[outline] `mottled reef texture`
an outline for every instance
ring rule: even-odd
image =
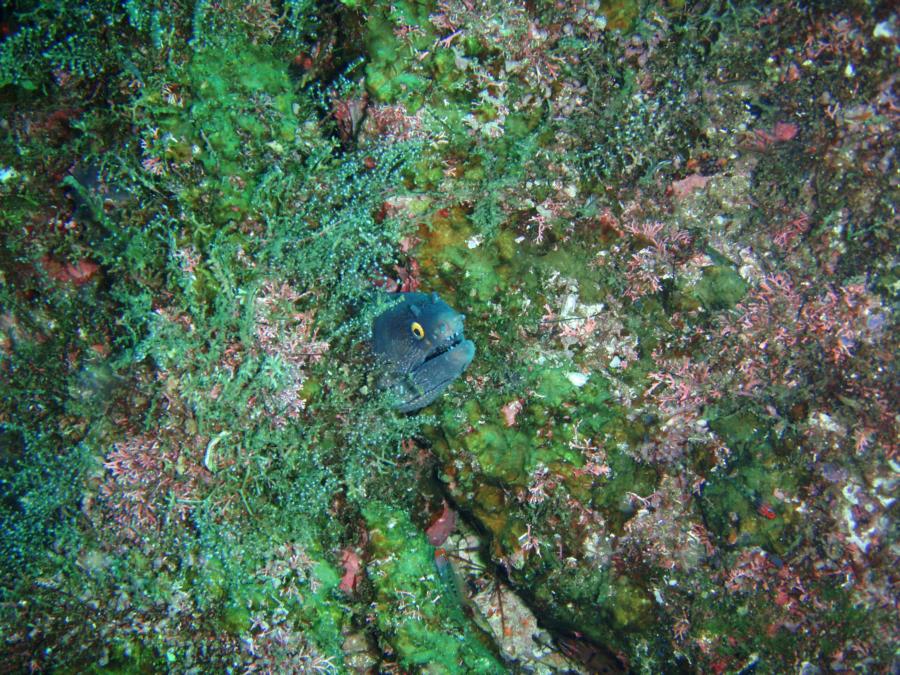
[[[503,2],[492,0],[59,1],[17,0],[0,9],[0,660],[12,672],[644,672],[896,672],[898,535],[897,139],[900,18],[888,2]],[[478,355],[446,393],[417,414],[398,414],[379,388],[368,335],[389,290],[435,292],[462,314]]]

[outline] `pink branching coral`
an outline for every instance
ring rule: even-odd
[[[106,512],[128,538],[134,538],[138,532],[157,529],[163,516],[183,520],[190,512],[200,495],[202,487],[212,477],[198,462],[189,460],[180,450],[168,446],[158,438],[150,435],[139,435],[130,437],[115,444],[103,463],[108,473],[100,488],[100,495]]]
[[[287,368],[288,384],[280,389],[276,397],[278,410],[272,410],[277,420],[281,417],[296,418],[305,407],[306,402],[302,394],[302,386],[306,379],[308,365],[318,362],[330,347],[326,341],[318,339],[318,331],[315,325],[315,310],[297,311],[296,304],[309,294],[299,293],[285,282],[279,285],[267,281],[257,299],[257,312],[256,335],[260,349],[266,354],[280,360]]]
[[[662,417],[659,432],[641,446],[638,453],[642,460],[650,462],[666,462],[676,460],[683,455],[689,442],[694,441],[712,445],[720,459],[725,457],[729,452],[707,428],[703,416],[704,408],[722,397],[722,393],[708,363],[690,360],[686,357],[673,360],[664,360],[661,355],[654,353],[654,358],[660,365],[662,369],[647,374],[651,384],[643,393],[649,409]]]
[[[662,280],[673,277],[688,261],[692,238],[688,232],[660,222],[647,222],[634,220],[634,214],[625,213],[623,217],[622,232],[627,235],[628,248],[618,247],[619,252],[628,256],[624,263],[627,286],[625,290],[625,296],[633,300],[662,291]]]

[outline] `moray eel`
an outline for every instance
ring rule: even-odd
[[[411,293],[400,293],[395,296],[400,301],[375,318],[372,327],[372,345],[374,353],[385,369],[383,383],[394,398],[394,407],[401,412],[415,411],[431,403],[464,371],[474,357],[475,347],[473,341],[464,339],[464,316],[452,309],[435,294]]]

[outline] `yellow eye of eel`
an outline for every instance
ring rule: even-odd
[[[423,327],[417,322],[413,322],[410,327],[411,331],[416,338],[420,340],[424,338],[425,333]]]

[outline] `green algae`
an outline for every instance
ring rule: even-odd
[[[723,310],[732,308],[739,303],[746,293],[748,285],[732,267],[719,265],[714,265],[703,268],[701,276],[697,282],[691,286],[680,290],[682,297],[674,303],[681,309],[691,310],[701,306],[709,311]]]
[[[492,422],[484,420],[484,410],[500,411],[502,399],[490,404],[484,395],[477,403],[466,402],[464,418],[449,411],[444,414],[441,438],[434,447],[440,456],[459,457],[471,452],[475,463],[444,478],[453,485],[453,496],[491,535],[490,547],[499,558],[511,557],[521,546],[529,518],[509,501],[509,490],[527,488],[534,470],[545,465],[560,475],[572,495],[589,503],[612,523],[622,523],[629,515],[621,509],[624,496],[634,490],[650,492],[655,484],[655,472],[640,466],[624,453],[609,453],[614,477],[600,481],[575,473],[583,464],[583,457],[571,445],[577,433],[588,437],[608,429],[617,414],[608,406],[609,392],[595,373],[583,387],[576,387],[567,376],[566,368],[533,368],[519,390],[532,401],[517,415],[515,426],[505,426],[499,416]],[[655,623],[645,580],[621,576],[611,577],[608,569],[584,579],[584,569],[570,570],[556,562],[555,556],[541,557],[530,555],[512,575],[517,587],[533,597],[543,616],[562,625],[578,628],[600,643],[620,645],[623,635],[632,630],[643,631]],[[552,440],[534,434],[542,428],[555,428]],[[563,536],[565,546],[579,546]]]
[[[164,159],[183,164],[196,158],[204,168],[207,177],[188,195],[188,202],[220,223],[241,219],[250,207],[257,186],[255,181],[263,175],[260,159],[248,164],[247,145],[260,146],[282,143],[289,148],[297,138],[298,120],[293,111],[298,103],[285,68],[279,63],[272,47],[247,44],[242,49],[212,45],[196,50],[183,76],[181,105],[175,108],[161,99],[159,92],[150,92],[137,104],[138,111],[156,116],[159,125],[157,134],[172,140],[164,148]]]
[[[464,403],[465,416],[461,417],[455,411],[447,410],[442,417],[442,432],[447,444],[447,452],[454,454],[457,445],[473,455],[477,461],[478,473],[512,486],[525,487],[529,475],[538,464],[565,461],[574,465],[581,459],[570,447],[572,427],[563,423],[574,412],[583,417],[585,429],[589,432],[599,431],[612,416],[604,405],[610,396],[597,376],[594,382],[579,390],[568,378],[566,368],[531,369],[527,380],[522,383],[521,393],[527,394],[529,400],[518,417],[515,425],[505,424],[501,411],[505,401],[496,395]],[[543,440],[535,436],[535,431],[547,425],[559,425],[562,431],[551,439]]]
[[[794,505],[781,504],[774,494],[795,494],[801,481],[806,479],[802,472],[790,472],[767,441],[769,433],[764,421],[745,410],[726,415],[711,417],[710,426],[718,431],[735,452],[727,473],[722,473],[711,480],[704,490],[702,503],[707,524],[722,540],[743,547],[750,545],[761,546],[767,550],[784,555],[795,545],[799,518]]]
[[[789,6],[771,15],[749,5],[693,8],[686,3],[602,3],[568,15],[560,5],[531,7],[514,29],[469,23],[448,49],[435,44],[450,35],[431,20],[444,5],[347,1],[339,8],[289,2],[290,26],[261,6],[196,4],[162,27],[158,10],[137,1],[90,16],[66,6],[79,40],[53,47],[60,17],[46,33],[19,32],[2,46],[3,102],[10,108],[0,186],[11,225],[3,249],[2,363],[10,395],[2,412],[3,545],[16,588],[5,588],[4,623],[33,626],[34,644],[61,647],[20,657],[89,672],[78,660],[108,650],[108,668],[132,672],[187,668],[195,642],[220,667],[266,667],[239,646],[272,647],[261,625],[286,618],[296,651],[265,654],[284,668],[311,667],[297,653],[326,655],[340,665],[343,637],[363,624],[370,662],[443,672],[494,670],[492,650],[467,621],[411,520],[422,509],[423,476],[436,472],[464,516],[484,534],[485,549],[558,636],[579,633],[628,655],[635,670],[785,668],[813,661],[822,669],[889,659],[870,643],[893,624],[874,607],[890,557],[876,536],[854,554],[832,544],[869,531],[830,514],[847,506],[829,476],[859,472],[875,486],[885,443],[879,357],[891,319],[841,286],[864,277],[887,298],[895,294],[889,249],[891,202],[878,162],[887,145],[879,76],[895,45],[873,35],[874,9],[810,19]],[[480,352],[469,378],[418,418],[398,419],[369,395],[364,346],[371,281],[417,262],[422,289],[438,291],[466,313]],[[864,307],[871,326],[853,335],[838,367],[811,333],[798,335],[792,349],[742,364],[729,362],[723,333],[774,275],[796,280],[798,318],[825,293]],[[146,433],[168,462],[159,469],[158,530],[107,514],[111,452]],[[335,127],[334,100],[363,96],[404,116],[421,111],[427,147],[385,150],[368,130],[351,139]],[[631,298],[628,262],[649,243],[627,229],[657,221],[692,237],[686,248],[660,242],[660,291]],[[109,188],[130,198],[97,200],[71,225],[57,176],[96,157]],[[268,324],[284,349],[267,351],[258,335],[268,283],[292,285],[278,322]],[[365,567],[355,593],[340,591],[342,551],[359,548]],[[601,303],[594,334],[558,313],[570,292],[578,309]],[[509,56],[532,23],[539,33],[523,69]],[[689,176],[709,181],[682,201],[672,200],[667,187]],[[82,285],[59,271],[88,260],[102,267]],[[740,365],[762,368],[762,382],[736,392]],[[78,626],[94,626],[96,606],[112,607],[103,640]],[[311,333],[330,344],[326,359],[303,359]],[[683,368],[686,377],[649,393],[650,377]],[[796,126],[797,140],[766,142],[778,122]],[[337,24],[357,38],[352,47],[332,46]],[[433,443],[434,458],[410,453],[411,440]],[[731,572],[752,575],[752,591],[727,582]],[[8,56],[28,40],[34,45],[19,67]],[[125,625],[153,626],[155,638],[130,634]],[[654,403],[671,396],[684,410],[655,410]],[[538,236],[533,217],[547,213],[549,229]],[[793,381],[770,383],[767,370],[788,373]],[[690,380],[707,366],[710,382]],[[405,200],[399,218],[383,214]],[[191,617],[189,630],[169,617]]]
[[[452,602],[440,602],[446,590],[435,566],[433,549],[404,513],[374,500],[364,508],[363,513],[370,532],[371,560],[368,566],[369,575],[374,587],[374,597],[379,609],[376,618],[381,636],[396,652],[399,662],[404,665],[426,668],[431,672],[504,672],[495,657],[474,635],[477,629],[465,619],[461,606]]]

